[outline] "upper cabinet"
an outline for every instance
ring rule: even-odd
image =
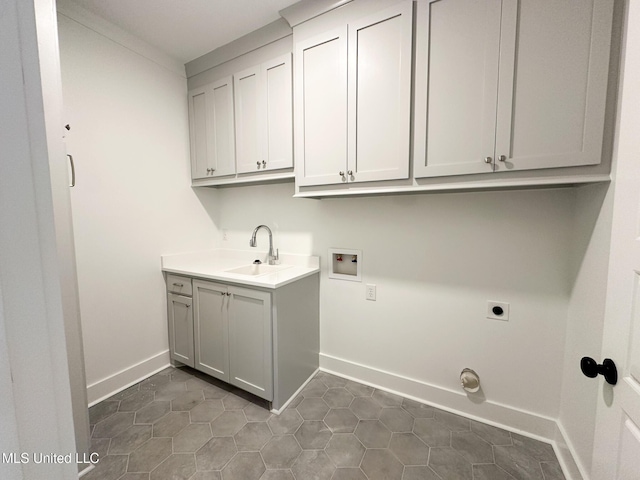
[[[405,1],[374,14],[295,44],[295,124],[296,182],[301,186],[324,185],[409,178],[410,115],[412,44],[412,1]]]
[[[293,168],[292,77],[291,54],[287,54],[234,74],[235,116],[237,168],[237,173],[247,173],[288,168]]]
[[[560,1],[550,0],[424,0],[417,4],[414,142],[414,177],[425,177],[594,165],[601,163],[610,49],[613,4],[611,0]]]
[[[192,179],[198,179],[235,174],[235,149],[234,126],[233,89],[232,77],[228,76],[205,86],[189,91],[189,114]]]

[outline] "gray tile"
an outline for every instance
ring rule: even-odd
[[[150,475],[150,480],[187,480],[196,472],[195,457],[191,454],[173,454],[152,471]]]
[[[360,468],[337,468],[331,480],[367,480],[367,478]]]
[[[112,415],[106,419],[96,424],[93,433],[93,438],[104,438],[108,437],[111,438],[121,433],[132,425],[134,418],[134,413],[119,412]]]
[[[434,418],[435,410],[433,407],[408,399],[403,399],[402,407],[406,410],[415,418]]]
[[[326,447],[325,451],[330,458],[337,467],[359,467],[365,451],[364,447],[354,434],[337,434],[333,435]]]
[[[361,464],[361,468],[370,480],[399,480],[402,476],[403,470],[403,466],[388,449],[368,449]]]
[[[171,402],[171,411],[188,411],[204,401],[204,397],[203,393],[200,389],[199,391],[192,391],[186,392],[173,399]]]
[[[223,389],[216,386],[211,385],[202,389],[206,400],[212,399],[222,399],[229,395],[229,392]]]
[[[529,452],[516,446],[493,446],[495,463],[517,480],[544,480],[540,462],[527,453]]]
[[[406,466],[401,480],[441,480],[441,478],[433,472],[430,467],[426,466]]]
[[[110,440],[109,455],[125,455],[129,454],[145,443],[151,438],[152,428],[150,425],[133,425],[123,432]]]
[[[295,408],[302,402],[304,398],[303,396],[299,394],[290,402],[287,408]]]
[[[115,480],[120,478],[125,473],[127,466],[128,456],[124,455],[119,455],[115,456],[108,456],[100,459],[100,460],[94,469],[89,472],[82,477],[83,480]]]
[[[318,397],[322,397],[328,389],[328,388],[321,380],[315,379],[309,382],[303,389],[301,393],[305,398]]]
[[[377,389],[375,389],[372,398],[378,402],[382,407],[386,407],[401,406],[403,401],[403,397],[392,393]]]
[[[150,478],[150,474],[145,472],[140,472],[136,473],[127,473],[118,479],[119,480],[149,480]]]
[[[457,451],[471,463],[494,463],[493,451],[491,445],[472,432],[453,432],[451,435],[451,447]]]
[[[100,459],[104,457],[108,454],[109,447],[111,440],[110,438],[92,438],[91,440],[90,453],[97,453]]]
[[[172,437],[189,424],[189,412],[170,412],[155,423],[153,425],[153,437]]]
[[[380,420],[390,431],[399,433],[404,432],[411,432],[413,428],[414,419],[405,409],[398,407],[386,407],[388,408],[383,408],[380,414]]]
[[[356,397],[364,396],[365,397],[371,396],[375,388],[351,381],[346,381],[345,388]]]
[[[519,435],[515,433],[511,434],[514,446],[524,449],[535,459],[542,462],[547,461],[557,461],[553,448],[550,444]]]
[[[324,418],[324,421],[333,433],[353,433],[358,423],[358,419],[350,409],[341,408],[339,409],[331,409]]]
[[[190,419],[192,423],[209,423],[223,413],[224,409],[221,400],[205,400],[205,401],[191,409],[189,413]]]
[[[451,413],[437,409],[436,408],[435,415],[435,419],[440,423],[446,426],[449,430],[453,432],[460,431],[470,431],[470,420],[461,416]]]
[[[243,426],[234,436],[237,447],[239,451],[259,451],[267,442],[271,438],[272,434],[266,422],[250,422]]]
[[[136,450],[129,455],[128,472],[150,472],[172,454],[172,440],[169,438],[152,438]]]
[[[174,369],[174,371],[170,372],[171,382],[184,382],[194,377],[190,374],[187,371],[180,369]]]
[[[140,383],[140,390],[157,391],[161,387],[166,384],[170,382],[170,378],[169,375],[160,374],[156,374],[146,379]]]
[[[182,394],[186,392],[186,387],[185,383],[173,383],[171,382],[164,385],[159,386],[155,394],[155,401],[170,401]]]
[[[249,401],[243,398],[233,394],[228,394],[230,395],[225,396],[222,400],[225,410],[229,410],[242,409],[248,405]]]
[[[269,470],[268,468],[260,479],[261,480],[295,480],[292,473],[290,469],[282,470]]]
[[[315,378],[321,380],[326,386],[330,388],[337,387],[343,387],[347,384],[348,380],[325,372],[319,372]]]
[[[170,401],[155,401],[139,410],[135,414],[135,424],[152,424],[160,419],[170,411]]]
[[[259,480],[265,471],[265,466],[259,453],[257,452],[240,452],[231,460],[223,470],[222,473],[223,480]]]
[[[267,422],[274,435],[294,434],[303,421],[302,417],[299,414],[296,409],[287,409],[279,415],[273,415]]]
[[[381,412],[383,408],[373,398],[369,397],[358,397],[354,399],[349,408],[360,420],[374,420],[378,419]]]
[[[188,480],[222,480],[222,476],[220,471],[199,471],[201,472],[197,472]]]
[[[212,433],[214,437],[233,436],[247,423],[244,413],[240,410],[233,411],[226,411],[216,418],[211,424]]]
[[[431,447],[450,446],[451,432],[443,425],[432,418],[416,418],[414,422],[413,431],[418,437]]]
[[[212,387],[214,386],[207,382],[202,379],[195,377],[193,377],[185,381],[187,391],[194,391],[203,390],[206,388]]]
[[[315,480],[330,480],[335,470],[335,468],[324,451],[318,450],[304,450],[298,457],[291,470],[296,479]]]
[[[118,411],[119,401],[114,401],[106,400],[89,408],[89,419],[90,423],[94,425],[106,419],[114,414]]]
[[[140,384],[135,384],[111,396],[107,401],[119,401],[124,399],[136,392],[140,390]]]
[[[202,424],[190,424],[178,433],[173,439],[173,453],[192,453],[198,450],[207,442],[211,439],[212,435],[210,425],[206,423]]]
[[[482,465],[473,465],[473,480],[514,480],[514,478],[499,467],[494,464],[486,464]]]
[[[267,468],[270,469],[288,469],[291,467],[302,450],[293,435],[286,435],[282,436],[273,436],[260,452]]]
[[[323,449],[326,445],[331,437],[332,433],[324,422],[320,421],[305,421],[294,434],[301,447],[306,450],[309,449]]]
[[[305,398],[296,408],[304,420],[322,420],[329,410],[328,405],[320,398]]]
[[[419,439],[412,433],[393,433],[389,446],[389,450],[405,465],[427,465],[429,458],[429,448]]]
[[[507,431],[496,427],[471,420],[471,430],[486,441],[493,445],[503,445],[505,446],[512,445],[512,441],[510,433]]]
[[[272,414],[268,409],[258,405],[251,403],[243,409],[246,417],[248,421],[266,421],[270,418]]]
[[[565,477],[560,466],[558,462],[541,462],[541,465],[543,472],[545,480],[565,480]]]
[[[346,408],[350,405],[354,398],[355,397],[344,388],[329,388],[323,396],[323,399],[328,406],[332,408]]]
[[[227,463],[237,452],[234,440],[230,437],[223,437],[212,439],[200,449],[196,453],[196,465],[198,471],[207,470],[221,470]]]
[[[154,400],[154,391],[142,391],[138,391],[124,399],[120,402],[119,411],[124,412],[133,412],[141,408],[150,403]]]
[[[429,467],[437,474],[444,479],[451,480],[472,480],[473,477],[471,464],[453,449],[444,447],[442,448],[431,448],[429,462]]]
[[[360,421],[355,431],[355,434],[361,442],[366,448],[386,448],[388,445],[391,438],[391,433],[379,420],[367,420],[365,421]]]

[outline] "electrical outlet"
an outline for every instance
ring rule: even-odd
[[[487,304],[487,318],[500,320],[507,321],[509,320],[509,303],[504,302],[488,301]]]
[[[376,299],[376,285],[371,284],[367,284],[366,287],[366,299],[369,300],[375,301]]]

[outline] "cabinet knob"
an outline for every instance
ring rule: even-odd
[[[484,163],[489,164],[491,164],[493,161],[492,157],[488,156],[484,158]]]
[[[266,162],[264,159],[262,162],[263,167],[266,167]]]
[[[506,162],[507,158],[505,155],[500,155],[498,158],[499,161],[502,162]]]
[[[339,174],[340,176],[344,176],[344,171],[340,171]]]
[[[348,170],[347,174],[350,176],[353,176],[353,172],[352,170]]]
[[[260,161],[255,162],[257,163],[257,167],[259,168],[261,164],[260,165]]]

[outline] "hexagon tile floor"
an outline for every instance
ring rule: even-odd
[[[551,445],[474,421],[342,378],[320,372],[281,415],[271,415],[264,401],[189,369],[176,369],[171,367],[91,407],[92,448],[101,458],[95,469],[84,475],[83,480],[441,480],[565,480]]]

